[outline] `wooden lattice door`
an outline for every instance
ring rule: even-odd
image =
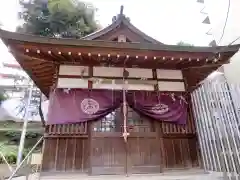
[[[128,108],[128,130],[130,134],[128,138],[127,145],[127,166],[128,174],[139,173],[156,173],[160,172],[160,147],[159,138],[157,130],[158,124],[152,120],[150,120],[142,116],[141,116],[135,112],[130,108]]]
[[[91,130],[92,134],[91,148],[92,149],[91,156],[91,168],[92,174],[125,174],[126,170],[126,145],[123,140],[122,135],[122,128],[121,130],[122,122],[122,115],[121,108],[119,108],[102,119],[92,123]]]
[[[128,107],[128,113],[127,118],[128,130],[130,133],[126,143],[122,137],[123,129],[123,121],[122,108],[120,108],[108,115],[102,119],[92,123],[91,132],[91,159],[90,157],[91,173],[94,174],[123,174],[160,172],[160,147],[158,142],[158,136],[154,122],[142,117]]]

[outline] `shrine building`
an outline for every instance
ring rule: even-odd
[[[114,18],[112,24],[105,28],[80,39],[65,39],[42,37],[0,30],[0,37],[21,66],[31,78],[39,89],[50,99],[45,128],[41,172],[70,172],[85,173],[90,175],[113,174],[160,173],[176,169],[186,169],[202,167],[202,161],[192,109],[190,94],[210,74],[224,64],[228,63],[230,58],[238,51],[239,46],[204,47],[167,45],[145,34],[134,26],[121,10],[120,14]]]

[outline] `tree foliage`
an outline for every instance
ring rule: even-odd
[[[0,140],[1,138],[0,145],[0,150],[3,154],[7,160],[9,164],[15,164],[17,160],[18,147],[21,135],[21,132],[19,131],[10,130],[6,131],[1,131],[0,134]],[[25,147],[23,153],[23,158],[35,144],[38,139],[42,136],[42,134],[38,132],[27,132],[26,134]],[[35,152],[36,152],[40,151],[42,146],[42,143],[41,143],[36,147]],[[6,163],[5,162],[1,156],[0,157],[0,164]]]
[[[0,104],[4,101],[8,99],[8,97],[5,93],[0,91]]]
[[[195,46],[192,44],[181,41],[176,44],[179,46]]]
[[[17,144],[19,143],[21,136],[21,131],[14,131],[9,130],[8,132],[7,130],[4,134],[7,138],[8,136],[10,143],[11,141],[13,142],[17,142]],[[37,139],[41,137],[42,135],[41,133],[37,132],[26,132],[26,139]]]
[[[23,0],[20,3],[22,9],[19,13],[19,18],[23,21],[23,25],[19,26],[17,29],[18,32],[31,34],[51,37],[68,38],[79,38],[91,33],[97,30],[98,28],[97,22],[95,20],[94,15],[95,17],[96,8],[92,5],[84,2],[69,0],[31,0],[27,2]]]

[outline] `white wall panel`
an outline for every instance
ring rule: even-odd
[[[167,79],[183,79],[182,72],[181,70],[171,70],[161,69],[157,69],[157,76],[158,78]]]
[[[83,75],[81,74],[84,69],[83,77],[84,76],[88,76],[89,70],[90,69],[86,66],[78,66],[64,65],[60,65],[59,70],[59,75]]]
[[[57,88],[88,88],[88,82],[89,81],[80,79],[74,78],[59,78],[58,81]]]
[[[123,68],[107,67],[93,67],[93,76],[108,77],[122,77],[123,75]]]
[[[131,90],[141,90],[154,91],[154,85],[144,84],[128,84],[128,89]]]
[[[154,89],[154,84],[158,83],[157,82],[152,80],[126,80],[126,85],[127,89],[132,90],[146,90],[153,91]],[[116,79],[118,80],[114,80],[114,84],[111,79],[103,79],[100,84],[93,84],[93,88],[104,89],[121,89],[123,88],[123,84],[122,80]]]
[[[129,73],[129,77],[138,78],[153,78],[153,76],[152,69],[148,69],[134,68],[126,68],[126,69]]]
[[[94,83],[93,85],[93,89],[111,89],[109,90],[114,89],[119,90],[123,88],[122,84],[116,84],[104,83],[98,84]]]
[[[93,89],[116,89],[120,90],[123,89],[123,84],[118,84],[103,83],[99,84],[93,84]],[[154,90],[154,86],[153,85],[137,84],[127,84],[127,86],[126,86],[128,90],[145,90],[152,91]]]
[[[94,67],[93,70],[93,76],[108,77],[122,77],[123,75],[123,68],[109,67]],[[152,69],[148,69],[132,68],[126,68],[126,69],[129,73],[129,77],[134,78],[152,78]]]
[[[185,91],[185,89],[184,82],[170,82],[164,81],[160,81],[158,82],[159,90],[162,91]]]

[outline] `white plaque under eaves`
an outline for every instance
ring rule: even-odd
[[[93,76],[102,77],[122,77],[123,75],[123,68],[109,67],[93,67]]]
[[[58,78],[58,82],[57,87],[60,88],[88,88],[88,81],[83,79],[75,78]]]
[[[59,75],[69,75],[69,76],[73,75],[82,76],[80,75],[87,76],[88,76],[89,70],[90,69],[86,66],[80,66],[64,65],[60,65],[59,70]]]
[[[159,90],[162,91],[178,91],[182,92],[186,90],[185,89],[184,82],[172,82],[164,81],[160,81],[158,82]]]
[[[113,67],[94,67],[93,70],[93,76],[102,77],[123,77],[123,68]],[[152,69],[134,68],[126,68],[126,69],[129,73],[129,78],[152,78],[153,76]]]
[[[157,75],[158,79],[183,79],[182,71],[180,70],[173,70],[161,69],[157,69]]]
[[[152,69],[135,68],[134,68],[126,68],[126,69],[129,73],[129,77],[134,78],[153,78],[153,74]]]

